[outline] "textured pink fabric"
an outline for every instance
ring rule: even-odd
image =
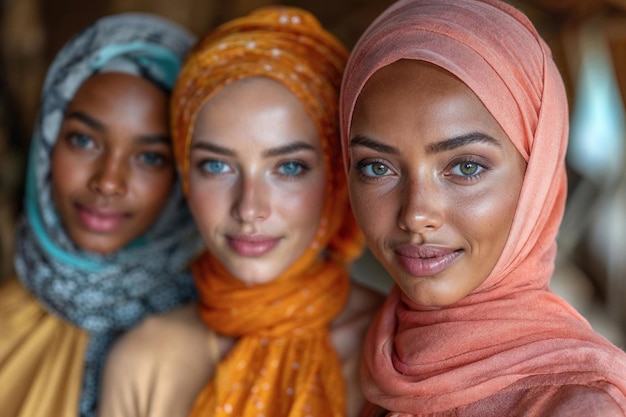
[[[490,275],[474,292],[456,304],[440,310],[421,311],[395,288],[369,333],[363,363],[364,391],[369,400],[389,410],[415,414],[431,414],[453,410],[472,409],[471,415],[498,415],[498,403],[512,412],[510,406],[522,397],[527,415],[544,415],[525,393],[533,393],[537,403],[550,403],[549,398],[558,386],[587,386],[607,395],[626,413],[626,354],[592,331],[587,322],[568,304],[549,290],[556,252],[556,234],[562,218],[566,195],[566,177],[564,161],[568,131],[567,101],[563,84],[548,47],[525,16],[512,6],[493,0],[400,0],[387,9],[368,29],[356,45],[344,74],[340,106],[342,142],[345,162],[349,167],[349,157],[346,147],[355,103],[366,81],[379,69],[400,59],[424,60],[446,69],[470,87],[504,129],[528,164],[512,228],[503,252]]]

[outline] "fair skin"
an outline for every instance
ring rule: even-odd
[[[166,203],[175,179],[175,170],[168,130],[168,99],[165,93],[149,82],[133,75],[118,73],[103,73],[92,76],[83,83],[66,109],[51,161],[52,197],[67,234],[79,248],[95,253],[109,254],[119,250],[146,231],[157,218]]]
[[[324,160],[317,128],[297,98],[281,85],[268,79],[249,79],[227,85],[212,96],[199,112],[190,147],[189,205],[207,248],[236,277],[249,284],[265,283],[274,279],[300,258],[315,236],[322,213],[326,183]]]
[[[476,96],[464,83],[440,68],[418,61],[402,60],[380,69],[368,80],[357,101],[349,135],[350,166],[349,171],[350,196],[357,222],[361,225],[372,252],[392,276],[405,295],[420,308],[441,308],[457,302],[472,292],[486,279],[503,250],[512,222],[525,171],[525,162],[500,126]]]
[[[310,245],[317,231],[325,196],[326,170],[319,136],[315,125],[297,98],[283,85],[267,78],[250,78],[228,84],[210,97],[198,114],[190,147],[189,204],[207,247],[234,276],[250,285],[272,281],[294,263]],[[212,333],[199,317],[196,305],[191,305],[149,320],[120,339],[111,352],[104,381],[103,404],[118,399],[117,411],[100,412],[100,416],[187,416],[198,394],[210,379],[218,362],[237,341],[233,338]],[[330,325],[330,337],[341,361],[347,392],[347,416],[356,416],[363,404],[359,380],[360,349],[367,327],[382,300],[382,296],[358,284],[353,283],[346,307]],[[137,399],[128,394],[135,385],[151,385],[152,395]],[[129,381],[127,375],[136,375],[139,381]]]

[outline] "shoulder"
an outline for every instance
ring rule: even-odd
[[[331,337],[340,357],[351,357],[355,351],[360,351],[365,334],[372,320],[379,309],[382,305],[385,299],[384,295],[361,284],[353,282],[351,285],[351,290],[346,305],[343,310],[331,324]]]
[[[356,416],[363,405],[365,401],[360,389],[359,374],[361,353],[364,339],[370,324],[384,300],[385,296],[358,283],[353,283],[346,305],[343,310],[331,324],[330,332],[331,342],[336,350],[342,365],[342,371],[346,384],[346,398],[347,416]]]
[[[194,303],[161,315],[153,316],[119,338],[109,353],[104,373],[100,416],[186,415],[195,398],[212,374],[215,361],[211,348],[216,336],[202,322],[197,312],[197,305]]]
[[[22,305],[36,302],[36,300],[22,285],[16,277],[11,277],[0,280],[0,307],[2,312],[11,312],[21,307]]]
[[[624,416],[624,411],[608,393],[603,389],[594,386],[574,385],[567,385],[559,387],[551,398],[550,402],[546,408],[546,412],[541,415],[556,417],[567,417],[575,415],[582,415],[590,417],[596,416],[601,417]]]
[[[207,341],[211,335],[209,329],[204,326],[197,313],[197,305],[193,303],[166,313],[149,317],[135,328],[122,335],[117,341],[111,351],[109,361],[122,361],[135,363],[142,366],[144,362],[151,364],[153,359],[169,357],[186,356],[177,347],[184,346],[188,349],[197,349],[201,351],[201,347],[207,345]]]
[[[353,281],[351,284],[351,290],[346,305],[343,310],[332,323],[331,327],[335,329],[347,326],[353,326],[359,323],[367,325],[382,305],[386,297],[377,291],[367,287],[359,283]]]

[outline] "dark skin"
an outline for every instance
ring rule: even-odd
[[[53,199],[67,233],[78,247],[95,253],[108,254],[119,250],[146,231],[158,217],[166,203],[175,180],[175,171],[168,124],[168,96],[150,82],[133,75],[118,73],[103,73],[92,76],[83,83],[67,107],[52,156],[51,165]]]
[[[351,126],[349,148],[351,163],[349,171],[349,190],[353,209],[371,250],[411,301],[423,308],[441,308],[459,301],[477,288],[487,277],[499,258],[506,241],[516,208],[526,166],[525,161],[501,127],[476,96],[466,85],[446,71],[421,61],[401,60],[379,70],[368,80],[357,101]]]

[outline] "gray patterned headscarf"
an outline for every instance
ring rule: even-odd
[[[176,78],[183,56],[195,41],[192,35],[170,22],[152,15],[134,13],[110,16],[100,19],[70,40],[61,50],[50,68],[44,83],[39,117],[32,140],[28,168],[24,215],[18,228],[15,267],[22,284],[33,293],[48,311],[89,332],[90,338],[86,354],[83,386],[80,403],[80,415],[85,417],[95,415],[101,368],[109,346],[118,333],[135,325],[148,315],[177,307],[193,299],[195,295],[192,279],[187,267],[191,259],[200,249],[201,243],[185,203],[179,182],[175,187],[162,213],[150,230],[123,249],[111,255],[88,253],[75,246],[64,230],[51,197],[51,156],[62,122],[65,109],[82,83],[90,76],[102,71],[130,73],[148,80],[169,92]]]

